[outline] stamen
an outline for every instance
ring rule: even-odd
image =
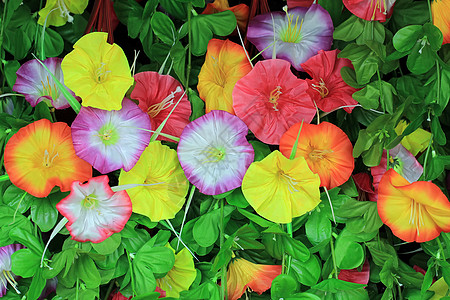
[[[313,149],[308,155],[310,159],[314,160],[323,159],[327,154],[332,153],[333,153],[333,150],[326,149],[322,150],[318,149]]]
[[[58,0],[58,7],[60,11],[60,16],[63,17],[67,18],[67,21],[71,23],[73,22],[73,18],[70,14],[70,12],[67,8],[64,2],[64,0]]]
[[[82,204],[85,208],[90,209],[94,209],[97,203],[97,200],[95,195],[91,194],[87,196],[82,200]]]
[[[147,110],[147,112],[151,118],[153,118],[157,116],[161,111],[168,108],[172,105],[174,104],[173,99],[175,98],[175,94],[181,92],[182,90],[180,86],[177,86],[176,90],[172,92],[165,98],[159,103],[154,104],[150,106]]]
[[[18,285],[10,271],[3,270],[3,274],[5,278],[10,284],[16,292],[17,294],[21,294],[21,292],[17,289],[17,285]]]
[[[296,180],[282,171],[280,169],[279,174],[280,175],[282,180],[286,183],[287,183],[288,187],[288,191],[291,193],[296,192],[300,192],[295,187],[298,183]]]
[[[104,82],[107,78],[108,74],[112,71],[108,70],[104,70],[106,69],[106,64],[102,62],[100,65],[101,66],[97,68],[94,75],[96,82],[100,84]]]
[[[106,130],[102,133],[104,134],[101,134],[95,135],[100,137],[104,140],[110,140],[111,138],[112,129],[108,129],[110,130]]]
[[[299,16],[298,15],[295,21],[295,25],[293,24],[294,18],[294,16],[288,12],[287,7],[286,5],[283,9],[286,13],[287,23],[287,28],[280,36],[280,37],[283,42],[292,43],[297,43],[301,41],[301,32],[303,21],[303,17],[300,23],[300,26],[298,27]]]
[[[325,98],[329,93],[329,91],[324,82],[322,78],[320,78],[319,84],[312,84],[312,89],[316,90],[320,94],[321,98]]]
[[[46,148],[44,151],[44,153],[42,165],[45,167],[51,167],[55,158],[59,156],[58,152],[55,152],[57,153],[53,155],[53,154],[55,150],[55,145],[53,145],[53,148],[51,154],[50,154]]]
[[[277,102],[279,98],[282,93],[281,90],[281,86],[277,86],[274,90],[272,90],[269,96],[269,103],[273,104],[273,107],[274,111],[279,111],[277,107],[278,103]]]
[[[49,96],[53,99],[59,98],[58,97],[58,91],[54,82],[53,85],[50,83],[50,79],[47,75],[46,79],[47,81],[46,83],[41,80],[42,88],[42,95]]]
[[[217,162],[224,159],[225,155],[225,151],[220,149],[216,148],[209,146],[211,147],[209,147],[201,152],[203,155],[204,153],[206,157],[205,158],[201,163],[210,163]]]

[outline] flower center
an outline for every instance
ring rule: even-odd
[[[298,26],[299,16],[297,16],[295,20],[295,25],[294,22],[294,17],[293,15],[288,13],[287,6],[286,6],[282,9],[286,12],[287,24],[287,28],[281,33],[280,38],[283,42],[290,43],[298,43],[302,40],[301,33],[302,26],[303,22],[304,19],[301,19],[300,26]]]
[[[58,152],[55,153],[57,154],[53,154],[55,150],[55,145],[53,145],[53,149],[51,153],[46,149],[44,150],[44,154],[42,164],[45,167],[50,168],[52,165],[55,158],[59,156]]]
[[[282,170],[278,170],[280,171],[278,172],[280,180],[287,184],[289,192],[291,193],[300,191],[295,188],[295,187],[298,183],[295,179],[290,176],[283,171]]]
[[[414,225],[415,225],[417,232],[418,237],[420,234],[419,227],[424,224],[422,212],[423,207],[422,207],[420,203],[418,203],[414,200],[412,200],[410,210],[410,217],[409,224]]]
[[[227,77],[225,72],[224,71],[218,64],[218,63],[217,59],[213,56],[211,56],[214,62],[213,66],[214,68],[214,81],[216,84],[217,85],[223,88],[225,87],[227,81]]]
[[[14,278],[14,277],[11,272],[7,270],[3,270],[2,272],[3,276],[0,276],[0,282],[5,288],[7,284],[4,280],[5,279],[13,287],[17,294],[21,294],[21,292],[17,289],[17,285],[18,285]]]
[[[322,78],[320,78],[319,84],[311,84],[312,88],[313,89],[320,93],[321,98],[325,98],[329,93],[329,91],[324,82]]]
[[[281,90],[281,86],[277,86],[274,90],[272,90],[269,96],[269,104],[270,102],[273,106],[274,111],[279,111],[277,107],[278,103],[277,102],[279,98],[282,93]]]
[[[107,79],[108,75],[111,71],[106,69],[106,64],[102,62],[99,67],[95,70],[94,78],[96,82],[100,84],[104,83]]]
[[[224,159],[225,155],[225,151],[226,150],[213,147],[208,147],[208,148],[202,151],[201,153],[205,155],[205,159],[201,162],[204,163],[209,163],[218,162]]]
[[[73,17],[69,14],[70,12],[67,8],[65,4],[64,0],[58,0],[57,3],[58,3],[58,7],[60,11],[60,16],[63,17],[67,18],[67,21],[71,23],[73,22]]]
[[[371,20],[374,20],[375,18],[375,14],[378,7],[379,11],[385,15],[387,15],[387,7],[386,0],[381,0],[383,1],[377,0],[371,0],[370,4],[369,9],[371,9],[373,5],[373,14],[371,18]],[[383,12],[382,8],[384,6],[384,10]],[[381,3],[383,3],[383,5],[383,6],[382,7]],[[375,1],[375,5],[374,3]]]
[[[333,153],[333,150],[325,149],[326,150],[314,149],[308,155],[311,160],[320,160],[326,157],[327,154],[332,153]]]
[[[98,132],[99,133],[94,136],[97,136],[101,138],[101,142],[106,145],[111,145],[116,143],[119,139],[119,135],[116,131],[113,125],[109,123],[108,123],[103,126],[102,126]]]
[[[96,198],[96,195],[92,194],[91,194],[87,196],[82,200],[82,206],[83,206],[88,209],[96,208],[95,207],[98,201]]]
[[[151,105],[147,110],[148,115],[152,118],[156,117],[161,111],[168,108],[174,104],[173,100],[175,96],[175,94],[181,92],[182,90],[180,86],[177,86],[176,90],[171,92],[169,95],[160,102],[155,104]]]
[[[51,86],[49,77],[47,75],[46,80],[47,78],[47,82],[41,81],[42,87],[43,87],[42,94],[42,95],[46,96],[50,96],[54,100],[58,98],[58,92],[55,84],[52,85]]]

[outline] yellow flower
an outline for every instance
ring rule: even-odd
[[[410,152],[415,156],[420,152],[424,151],[427,147],[429,143],[431,137],[431,133],[421,128],[419,128],[402,139],[401,144]],[[405,120],[401,120],[395,129],[395,132],[399,135],[406,129],[409,124]]]
[[[300,216],[312,210],[320,203],[320,191],[319,193],[320,180],[319,175],[315,174],[310,170],[306,161],[302,156],[291,160],[283,156],[278,150],[274,151],[261,161],[252,163],[245,174],[242,184],[242,191],[249,204],[253,207],[258,214],[273,222],[280,223],[288,223],[292,222],[292,218]]]
[[[157,286],[166,292],[166,297],[171,297],[178,298],[181,291],[188,290],[191,285],[194,281],[197,275],[197,272],[194,265],[193,257],[185,247],[179,253],[175,255],[175,262],[173,267],[163,278],[157,279]],[[175,253],[174,249],[168,244],[165,246],[170,249]]]
[[[64,76],[64,83],[79,96],[82,98],[82,105],[107,110],[120,110],[122,106],[122,101],[127,91],[134,81],[128,63],[127,59],[122,49],[116,44],[110,45],[107,41],[107,33],[101,32],[93,32],[84,36],[74,44],[74,50],[65,56],[61,65]]]
[[[148,216],[154,222],[158,222],[161,220],[173,218],[183,205],[188,191],[189,184],[179,163],[176,151],[166,146],[164,146],[159,142],[151,142],[147,148],[143,152],[135,166],[128,172],[122,170],[119,179],[119,185],[134,184],[156,184],[148,186],[138,186],[127,190],[132,202],[133,212]]]
[[[86,8],[89,0],[47,0],[45,7],[39,11],[39,15],[38,24],[43,26],[45,22],[47,27],[51,25],[56,26],[61,26],[69,22],[73,22],[73,18],[69,13],[78,14],[82,14]]]

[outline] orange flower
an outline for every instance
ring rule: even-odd
[[[382,178],[379,185],[378,200],[377,205],[379,214],[381,219],[393,232],[398,237],[408,242],[425,242],[438,237],[441,232],[450,232],[450,203],[439,187],[431,182],[419,181],[410,184],[407,180],[400,175],[393,169],[389,169]]]
[[[92,167],[85,161],[76,156],[72,142],[70,127],[65,123],[60,122],[56,123],[52,123],[46,119],[42,119],[20,129],[17,133],[10,138],[5,148],[4,165],[12,183],[32,195],[38,197],[44,197],[48,196],[54,186],[59,186],[63,192],[70,191],[71,183],[76,180],[83,182],[92,177]]]
[[[231,7],[229,5],[228,0],[216,0],[212,3],[208,3],[205,9],[201,14],[212,14],[222,12],[226,10],[232,11],[236,18],[239,28],[241,32],[245,30],[247,25],[249,14],[249,7],[244,4],[239,4],[235,6]]]
[[[321,181],[321,185],[329,189],[339,186],[347,181],[352,173],[354,168],[353,149],[352,145],[346,134],[339,127],[327,122],[323,122],[318,125],[303,123],[300,134],[297,147],[296,157],[301,156],[305,158],[311,171],[319,175]],[[297,123],[290,128],[281,138],[280,143],[280,150],[284,156],[289,157],[293,146],[297,138],[301,123]]]
[[[443,34],[444,39],[443,40],[443,44],[450,43],[450,18],[449,14],[450,8],[450,0],[435,0],[431,2],[431,10],[432,14],[433,24],[440,29]]]
[[[282,265],[264,265],[256,264],[241,258],[236,258],[229,264],[227,276],[227,280],[228,300],[234,300],[239,299],[248,287],[259,294],[261,294],[270,288],[274,278],[281,274],[282,269]]]
[[[206,114],[212,110],[223,110],[228,112],[234,114],[233,106],[232,93],[234,87],[237,81],[248,73],[252,68],[246,57],[244,49],[239,45],[227,40],[213,39],[209,41],[205,61],[198,77],[198,89],[200,97],[206,104]]]

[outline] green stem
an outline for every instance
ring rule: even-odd
[[[6,181],[9,180],[9,175],[7,174],[3,174],[5,175],[0,175],[0,182]]]
[[[428,8],[429,12],[430,22],[433,23],[432,13],[431,8],[430,0],[427,1],[428,5]]]
[[[383,100],[382,83],[380,73],[378,67],[377,69],[377,74],[379,85],[380,100],[380,104],[384,103]],[[385,112],[385,108],[383,104],[383,112]]]
[[[129,265],[131,284],[133,296],[134,297],[136,296],[135,287],[134,277],[133,272],[131,260],[130,255],[130,254],[127,249],[126,251]]]
[[[332,257],[334,272],[334,276],[337,280],[338,278],[338,273],[336,261],[335,251],[334,246],[333,237],[331,237],[330,240],[331,253]]]
[[[186,91],[189,87],[189,82],[191,70],[191,60],[192,36],[192,29],[191,18],[191,14],[193,10],[192,3],[190,2],[189,1],[187,9],[188,29],[188,44],[189,42],[188,49],[188,61],[186,78],[185,89]]]
[[[386,170],[389,170],[390,166],[390,158],[389,160],[390,156],[389,153],[389,149],[386,149],[387,156],[386,154],[387,159],[387,163]]]
[[[224,218],[224,201],[226,200],[222,199],[224,198],[220,199],[220,250],[221,248],[221,251],[225,241],[225,234],[224,229],[225,231]],[[221,272],[222,270],[221,281],[221,299],[228,299],[227,292],[227,266],[223,266]]]
[[[115,281],[116,280],[112,280],[108,287],[107,292],[106,292],[104,300],[107,300],[113,288]]]
[[[439,239],[440,238],[439,235],[436,239],[437,242],[441,253],[442,253],[443,260],[446,261],[446,258],[442,244]]]
[[[80,299],[79,298],[79,279],[77,276],[76,285],[76,300]]]
[[[290,270],[291,263],[292,257],[289,255],[285,253],[284,256],[286,256],[286,273],[284,274],[288,274]],[[289,222],[286,226],[287,231],[290,237],[293,238],[293,234],[292,221],[290,224]]]
[[[2,63],[0,63],[0,70],[1,74],[5,74],[3,67],[4,63],[3,64],[4,58],[4,52],[2,46],[3,46],[4,34],[4,21],[6,18],[6,14],[8,2],[8,0],[5,0],[4,3],[4,8],[3,12],[1,25],[0,32],[0,57],[2,61]],[[4,87],[6,82],[6,76],[1,76],[3,77],[2,84],[2,91]]]
[[[440,92],[441,86],[440,81],[440,67],[439,62],[437,59],[436,62],[437,72],[436,70],[437,78],[437,89],[436,94],[437,102],[440,106]]]
[[[431,146],[431,145],[433,138],[433,133],[431,133],[430,139],[425,156],[423,167],[423,177],[425,181],[426,179],[426,169],[429,153]]]

